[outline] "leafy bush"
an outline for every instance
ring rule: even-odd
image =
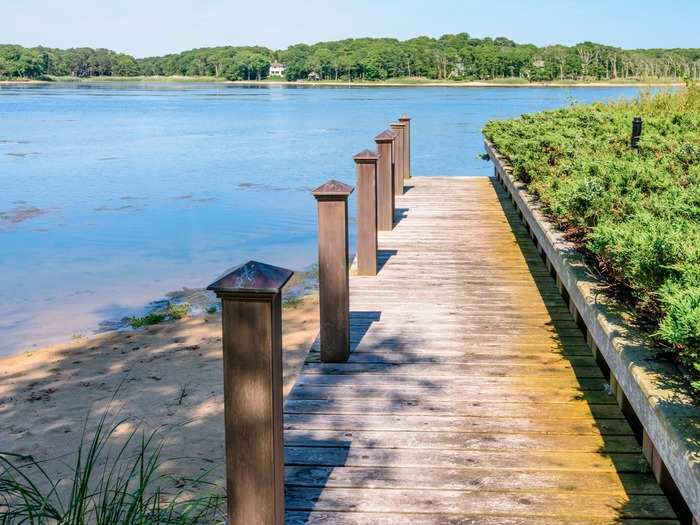
[[[129,322],[132,328],[138,328],[151,325],[158,324],[166,320],[166,315],[162,313],[153,312],[144,316],[131,318]]]
[[[94,524],[101,525],[123,524],[127,525],[162,524],[206,524],[221,521],[223,497],[211,482],[206,481],[206,474],[194,479],[173,479],[161,473],[163,442],[158,440],[155,432],[149,434],[133,429],[120,446],[112,446],[111,440],[127,421],[121,421],[108,428],[105,415],[99,421],[93,437],[88,441],[85,430],[77,452],[72,477],[68,480],[56,480],[45,470],[45,462],[39,462],[33,458],[0,452],[0,523],[4,525],[20,524],[37,525],[53,524],[80,525]],[[191,496],[204,489],[209,493],[199,496]],[[173,490],[164,490],[165,485],[176,486]],[[129,448],[135,448],[135,453],[128,453]]]
[[[638,312],[659,325],[655,333],[660,342],[675,349],[682,362],[700,372],[700,87],[689,83],[683,90],[652,95],[646,92],[633,101],[579,105],[503,121],[489,121],[483,131],[513,168],[513,175],[527,184],[529,191],[538,197],[549,216],[593,255],[608,278],[628,290]],[[630,148],[631,121],[638,116],[643,118],[643,130],[638,154]]]
[[[167,316],[173,320],[179,320],[185,318],[190,312],[192,306],[188,303],[174,304],[170,303],[166,309]]]
[[[133,317],[129,319],[129,323],[132,328],[138,328],[161,323],[167,320],[179,320],[189,315],[192,307],[189,303],[184,303],[176,304],[170,303],[163,309],[158,309],[140,317]]]

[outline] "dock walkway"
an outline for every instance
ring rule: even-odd
[[[377,277],[350,276],[351,354],[347,364],[322,364],[312,351],[285,405],[286,523],[410,525],[439,524],[535,525],[619,523],[667,525],[675,522],[674,514],[641,455],[641,449],[613,397],[580,332],[510,202],[491,178],[413,178],[397,203],[402,218],[392,232],[379,232],[381,268]]]

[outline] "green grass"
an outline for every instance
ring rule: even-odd
[[[139,328],[152,325],[158,324],[166,320],[166,315],[162,313],[153,312],[144,316],[134,317],[130,319],[129,323],[132,328]]]
[[[132,328],[138,328],[158,324],[169,320],[171,321],[183,319],[191,312],[191,305],[188,303],[180,303],[178,304],[170,303],[163,309],[155,310],[143,316],[130,318],[129,323]]]
[[[108,427],[105,414],[99,421],[93,436],[89,440],[84,429],[70,478],[65,480],[56,480],[47,472],[46,463],[29,457],[0,452],[0,525],[26,525],[86,525],[207,524],[222,521],[223,497],[212,483],[206,480],[208,472],[195,479],[183,478],[174,479],[161,473],[163,465],[163,441],[158,439],[156,431],[148,434],[135,427],[119,445],[112,443],[126,419]]]
[[[601,271],[634,306],[644,324],[648,326],[660,344],[675,352],[682,363],[700,373],[700,87],[691,84],[681,91],[642,95],[636,100],[606,104],[578,105],[510,120],[488,122],[483,131],[512,167],[514,176],[527,184],[529,191],[538,197],[550,217],[591,256]],[[639,154],[630,148],[631,123],[634,116],[643,117],[644,124]],[[700,389],[700,380],[693,384]]]

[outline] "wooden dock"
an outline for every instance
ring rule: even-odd
[[[650,473],[636,441],[588,347],[510,202],[491,178],[411,178],[397,205],[400,221],[392,232],[379,232],[381,269],[376,277],[350,276],[351,356],[346,364],[322,364],[312,351],[284,407],[286,524],[441,524],[534,525],[619,523],[664,525],[676,523],[673,510]]]

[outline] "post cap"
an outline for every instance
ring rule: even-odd
[[[336,180],[330,180],[312,191],[312,194],[318,199],[342,199],[346,198],[354,191],[354,187],[351,186]]]
[[[353,159],[357,164],[367,164],[376,163],[379,158],[379,156],[376,152],[366,149],[359,153],[354,156]]]
[[[400,118],[399,116],[399,121],[404,122],[410,122],[411,118],[406,114],[403,114]]]
[[[388,129],[387,129],[378,134],[375,138],[375,142],[380,143],[387,143],[393,141],[396,137],[396,133]]]
[[[404,128],[406,125],[406,123],[404,122],[394,122],[390,123],[390,125],[391,128]]]
[[[224,275],[208,286],[207,290],[213,291],[219,296],[230,294],[250,295],[255,294],[277,294],[291,277],[294,272],[290,270],[251,260],[228,271]]]

